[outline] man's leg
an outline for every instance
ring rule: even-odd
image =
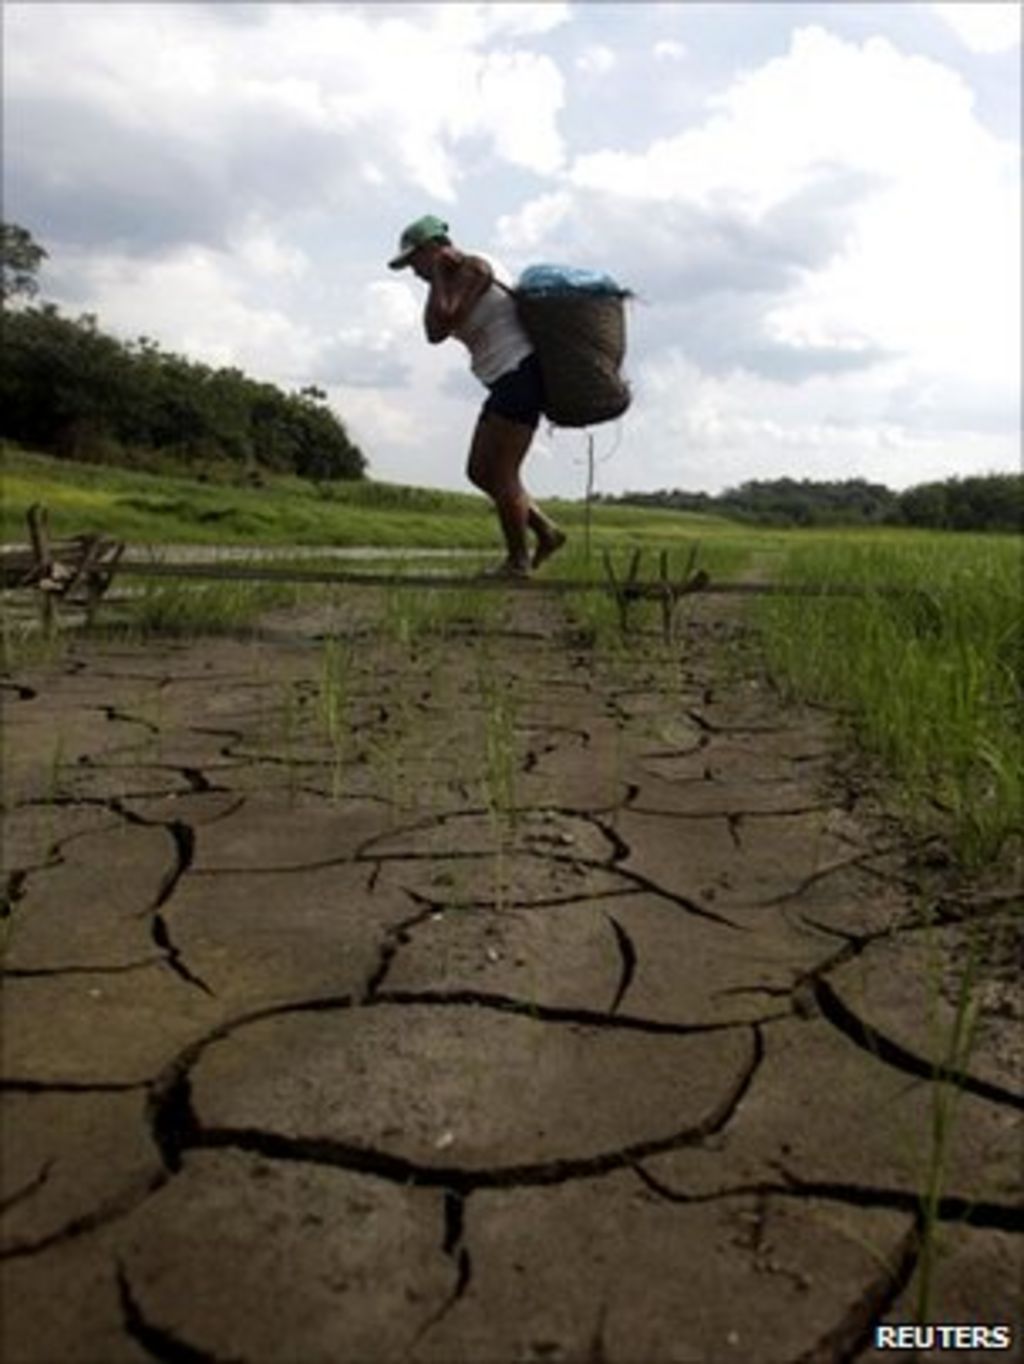
[[[532,561],[532,567],[537,568],[548,558],[564,545],[567,537],[557,525],[537,509],[531,501],[530,508],[529,525],[537,537],[537,544]]]
[[[520,572],[528,572],[531,564],[526,530],[532,525],[539,536],[547,522],[534,508],[519,478],[519,469],[533,438],[533,428],[491,413],[480,416],[474,433],[467,469],[469,480],[488,493],[495,505],[506,546],[508,567]]]

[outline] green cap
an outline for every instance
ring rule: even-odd
[[[400,269],[407,265],[411,257],[417,249],[431,241],[447,236],[449,228],[447,224],[435,216],[426,215],[413,222],[402,232],[399,245],[399,254],[388,263],[390,269]]]

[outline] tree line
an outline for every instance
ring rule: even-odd
[[[683,491],[627,492],[618,497],[603,495],[600,501],[722,515],[747,523],[780,527],[810,527],[890,525],[950,530],[1024,532],[1024,474],[990,474],[928,482],[896,494],[885,486],[861,480],[825,481],[783,479],[749,481],[716,495]]]
[[[12,441],[66,458],[147,467],[181,464],[201,472],[213,466],[231,466],[255,481],[261,469],[326,481],[364,478],[367,460],[326,403],[326,394],[312,385],[290,395],[271,383],[254,380],[235,367],[214,368],[167,351],[146,336],[125,343],[102,331],[94,314],[67,318],[51,303],[32,303],[38,290],[36,273],[47,253],[19,225],[3,223],[1,229],[4,364],[0,370],[0,435]]]

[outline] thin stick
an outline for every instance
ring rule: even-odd
[[[667,644],[672,643],[675,597],[669,579],[667,550],[661,549],[659,560],[659,571],[661,591],[661,609],[664,637]]]
[[[27,520],[36,564],[40,577],[47,576],[51,567],[51,557],[48,539],[48,516],[45,508],[39,503],[31,505],[27,513]]]
[[[594,445],[592,433],[588,433],[588,453],[586,494],[585,507],[585,560],[589,567],[591,560],[591,535],[592,501],[594,482],[594,458],[593,451]]]

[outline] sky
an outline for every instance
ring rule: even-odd
[[[606,271],[637,295],[628,306],[626,371],[635,397],[625,417],[592,432],[598,491],[681,489],[714,493],[755,478],[869,479],[898,490],[932,478],[1020,470],[1021,278],[1021,7],[1016,3],[557,3],[17,3],[3,6],[3,219],[24,225],[47,251],[39,293],[71,315],[95,312],[103,329],[295,389],[318,384],[379,480],[464,489],[467,445],[484,396],[458,340],[430,347],[421,327],[425,287],[409,272],[386,269],[403,226],[426,212],[442,217],[459,247],[486,256],[512,281],[526,265],[551,261]],[[540,427],[525,472],[536,496],[584,496],[588,433]]]

